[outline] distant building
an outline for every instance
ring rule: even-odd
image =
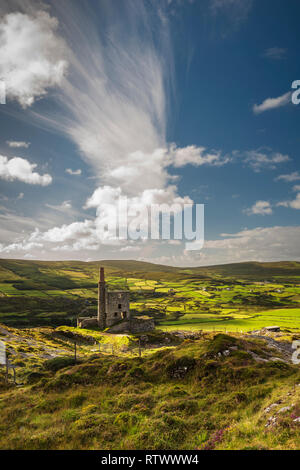
[[[103,330],[109,327],[109,331],[113,333],[129,331],[133,332],[148,331],[153,330],[155,326],[153,319],[148,317],[132,317],[130,311],[130,291],[126,290],[118,291],[109,291],[105,282],[104,272],[104,268],[100,268],[98,286],[98,309],[97,316],[91,317],[78,317],[77,322],[77,326],[80,328],[87,328],[93,326],[97,326]]]
[[[263,330],[266,330],[268,332],[280,332],[280,327],[278,326],[271,326],[267,327],[264,327]]]

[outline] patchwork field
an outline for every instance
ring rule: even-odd
[[[300,263],[250,263],[204,268],[182,269],[131,261],[108,261],[96,263],[0,260],[0,340],[5,343],[11,373],[6,377],[4,368],[0,368],[0,449],[258,449],[299,449],[300,427],[300,384],[299,365],[293,363],[293,341],[300,340]],[[105,267],[106,280],[110,289],[129,289],[131,293],[131,310],[134,315],[148,315],[154,318],[157,327],[153,332],[137,336],[129,334],[111,335],[98,329],[86,330],[76,328],[77,315],[96,314],[98,269],[100,264]],[[282,332],[264,336],[247,332],[275,325],[281,326]]]
[[[50,262],[7,260],[0,260],[0,322],[10,326],[57,326],[62,325],[75,326],[78,315],[96,315],[96,308],[98,271],[100,263],[105,267],[106,279],[110,289],[129,289],[131,293],[131,309],[134,315],[148,315],[154,318],[158,327],[164,330],[196,330],[247,331],[267,326],[277,325],[292,330],[300,329],[300,263],[293,262],[273,263],[247,263],[201,268],[188,268],[184,269],[134,261],[74,262]]]

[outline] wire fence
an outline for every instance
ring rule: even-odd
[[[120,357],[125,356],[133,356],[142,357],[143,353],[145,349],[141,344],[140,340],[134,344],[126,345],[119,345],[115,343],[107,343],[95,342],[94,344],[86,345],[73,340],[71,341],[73,349],[73,353],[75,360],[91,355],[94,355],[98,353],[116,356]]]
[[[105,354],[119,356],[131,354],[132,355],[137,355],[141,356],[144,348],[141,345],[140,340],[136,344],[124,345],[119,345],[115,343],[105,343],[97,342],[89,347],[83,347],[83,350],[87,350],[91,353],[103,353]],[[81,346],[79,346],[80,351]]]
[[[65,356],[74,358],[75,362],[79,361],[92,355],[103,354],[117,356],[115,357],[129,356],[142,357],[143,351],[140,341],[135,344],[127,345],[119,345],[112,343],[104,343],[96,342],[93,344],[83,344],[73,340],[68,341],[70,348],[64,351],[64,354],[61,352],[52,358]],[[0,369],[4,367],[4,375],[5,383],[12,383],[17,386],[16,377],[16,368],[9,360],[5,343],[0,341]]]

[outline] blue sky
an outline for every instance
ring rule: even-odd
[[[51,1],[47,2],[4,0],[0,7],[0,76],[6,87],[6,104],[0,104],[0,256],[8,258],[51,259],[138,259],[177,265],[201,265],[254,260],[266,261],[300,259],[300,228],[299,107],[291,102],[292,82],[300,78],[298,51],[300,6],[298,1],[219,0],[113,1]],[[186,252],[184,243],[169,243],[165,241],[121,242],[99,239],[99,225],[112,216],[102,208],[104,203],[115,203],[120,196],[128,198],[135,205],[192,201],[205,204],[205,245],[201,251]]]

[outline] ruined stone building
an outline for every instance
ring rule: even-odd
[[[97,326],[103,330],[108,328],[110,333],[127,332],[138,332],[149,331],[155,328],[154,321],[148,317],[132,317],[130,311],[130,291],[126,290],[118,291],[112,291],[108,290],[105,280],[104,272],[104,268],[100,268],[98,287],[98,311],[96,317],[78,317],[77,322],[77,326],[81,328],[87,328]]]

